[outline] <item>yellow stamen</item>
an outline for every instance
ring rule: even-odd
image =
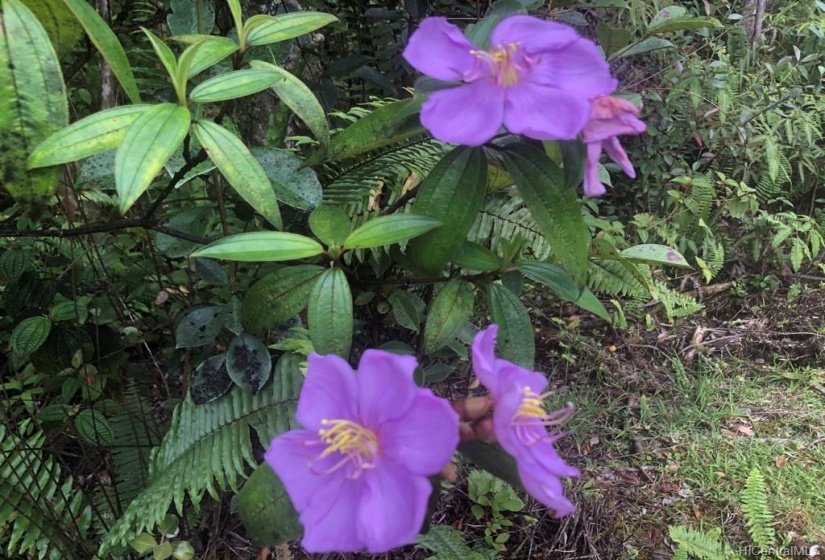
[[[342,460],[326,471],[325,475],[349,464],[354,468],[347,476],[351,478],[357,478],[364,469],[373,468],[375,465],[373,461],[378,452],[378,439],[374,432],[350,420],[329,420],[325,419],[320,422],[325,426],[331,426],[327,429],[320,429],[318,433],[323,443],[327,444],[326,448],[317,459],[322,459],[334,453],[339,453],[343,456]]]
[[[471,50],[470,53],[474,56],[483,60],[489,64],[498,84],[504,87],[506,87],[516,84],[519,80],[519,72],[521,69],[516,59],[516,55],[519,49],[519,43],[510,43],[505,46],[498,45],[490,52],[478,50]]]

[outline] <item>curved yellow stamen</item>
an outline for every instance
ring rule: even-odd
[[[350,478],[357,478],[363,470],[375,467],[374,459],[378,452],[378,440],[375,433],[353,421],[340,419],[332,420],[323,419],[321,424],[330,428],[323,428],[318,431],[321,442],[328,445],[317,459],[322,459],[336,453],[341,454],[343,459],[322,474],[327,474],[349,464],[352,468],[351,472],[346,475]]]
[[[531,445],[546,439],[552,441],[558,438],[562,434],[549,434],[545,432],[541,435],[537,435],[530,429],[539,426],[556,426],[562,424],[568,420],[572,414],[573,407],[569,406],[550,413],[545,410],[542,402],[552,393],[539,394],[533,391],[528,385],[522,389],[522,401],[511,419],[511,425],[515,426],[518,439],[526,445]]]
[[[518,83],[520,73],[523,69],[517,60],[517,55],[520,47],[518,43],[510,43],[504,46],[498,45],[490,51],[474,50],[469,51],[471,54],[484,61],[489,65],[499,86],[507,87]]]

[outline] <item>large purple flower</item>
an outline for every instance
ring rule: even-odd
[[[602,150],[631,178],[635,178],[636,174],[632,164],[616,136],[631,134],[635,135],[643,133],[646,129],[646,124],[637,117],[641,109],[628,100],[616,97],[605,96],[593,100],[591,117],[583,131],[583,139],[586,144],[587,152],[583,185],[585,196],[598,196],[605,193],[606,189],[599,179],[598,174],[599,161]]]
[[[442,18],[426,18],[411,38],[402,56],[417,70],[439,80],[465,82],[460,86],[431,93],[422,108],[421,122],[440,141],[474,146],[484,144],[496,135],[502,125],[511,132],[540,140],[572,139],[583,129],[590,114],[590,99],[613,93],[618,82],[610,76],[608,65],[594,43],[581,37],[570,26],[521,15],[504,19],[492,30],[490,51],[480,50],[469,41],[460,30]]]
[[[432,486],[427,477],[439,473],[450,461],[458,443],[458,417],[447,402],[426,389],[418,388],[412,379],[417,359],[369,349],[363,356],[356,376],[346,361],[336,356],[311,354],[306,377],[297,406],[296,417],[304,429],[291,431],[274,438],[264,458],[281,479],[304,527],[303,547],[310,552],[345,552],[366,549],[375,554],[413,542],[423,523]]]
[[[579,470],[565,463],[554,449],[553,443],[564,434],[548,432],[547,427],[561,425],[573,410],[568,407],[547,414],[543,406],[543,392],[547,385],[547,379],[539,373],[526,370],[508,361],[496,358],[494,354],[498,325],[491,325],[475,337],[472,347],[473,369],[481,383],[487,387],[495,401],[493,416],[494,429],[496,438],[503,448],[516,459],[519,476],[527,492],[548,507],[554,510],[557,518],[573,512],[576,507],[563,495],[563,488],[559,476],[579,476]]]

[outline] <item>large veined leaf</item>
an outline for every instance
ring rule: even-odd
[[[492,321],[499,325],[498,342],[498,349],[501,357],[532,371],[535,355],[535,345],[532,325],[527,311],[518,296],[502,284],[492,284],[488,294],[488,302]]]
[[[281,217],[277,197],[263,169],[244,144],[228,130],[211,121],[202,120],[195,123],[194,130],[200,143],[207,151],[209,156],[230,184],[241,197],[278,229],[282,227]]]
[[[262,278],[247,291],[243,301],[242,321],[245,328],[250,331],[263,331],[283,324],[307,307],[313,286],[324,269],[315,265],[299,265],[282,268]]]
[[[193,42],[201,42],[201,46],[194,55],[193,59],[188,71],[187,77],[190,78],[213,66],[238,50],[238,45],[230,38],[214,36],[195,35],[191,37]],[[182,37],[173,37],[177,40],[182,40]]]
[[[249,392],[257,393],[270,378],[272,371],[272,361],[269,352],[262,342],[252,335],[242,333],[235,338],[226,350],[226,367],[229,375],[236,385]]]
[[[310,295],[308,309],[308,317],[310,336],[316,352],[320,354],[336,354],[346,359],[349,355],[353,331],[353,303],[350,288],[344,272],[339,268],[330,268],[319,277]]]
[[[28,164],[30,168],[42,167],[75,161],[116,148],[120,145],[128,129],[150,106],[146,105],[128,105],[98,112],[74,123],[54,134],[37,146],[29,158]]]
[[[261,165],[277,195],[279,202],[302,210],[311,210],[319,206],[322,200],[323,192],[321,184],[314,170],[307,168],[302,168],[303,160],[291,152],[275,148],[253,147],[249,151]]]
[[[344,209],[338,206],[322,205],[315,209],[309,216],[309,226],[313,234],[324,243],[331,247],[339,247],[343,245],[352,230],[352,224],[351,220]]]
[[[205,257],[237,261],[259,262],[274,262],[300,259],[320,255],[324,250],[322,246],[313,239],[293,233],[264,231],[266,232],[251,232],[227,236],[193,253],[192,257]]]
[[[424,98],[413,98],[390,103],[379,108],[352,124],[331,139],[327,153],[314,156],[307,161],[307,166],[311,166],[324,160],[333,161],[344,159],[388,145],[396,143],[407,138],[421,134],[425,132],[419,121],[419,113]]]
[[[473,310],[474,292],[473,285],[464,280],[453,278],[437,294],[430,307],[425,324],[424,339],[424,349],[426,353],[431,353],[442,348],[452,341],[469,320]]]
[[[683,268],[692,268],[684,256],[677,251],[667,246],[655,244],[641,244],[622,250],[621,255],[631,261],[648,264],[677,266]]]
[[[271,71],[278,76],[277,80],[271,85],[272,89],[282,102],[300,118],[313,133],[322,146],[326,146],[329,142],[329,126],[326,118],[326,114],[313,92],[300,80],[289,72],[275,65],[261,61],[254,60],[249,63],[252,68]]]
[[[52,327],[52,322],[46,317],[42,316],[28,317],[22,321],[13,329],[9,342],[15,362],[20,363],[38,349],[47,339]]]
[[[578,283],[583,284],[588,268],[589,235],[583,219],[579,200],[575,189],[565,186],[564,173],[540,150],[527,144],[512,144],[505,149],[505,167],[515,180],[522,198],[539,228],[550,244],[555,261],[568,271]]]
[[[412,214],[395,214],[371,219],[350,233],[344,242],[344,247],[348,249],[359,249],[372,248],[397,243],[415,237],[442,225],[441,221],[425,216],[420,216]]]
[[[251,46],[259,46],[283,41],[309,33],[338,20],[334,15],[318,12],[302,11],[274,16],[266,15],[257,15],[250,18],[245,25],[245,43]]]
[[[601,303],[589,289],[583,286],[579,286],[567,272],[559,266],[542,262],[523,262],[518,265],[520,272],[529,278],[546,286],[561,298],[576,304],[583,309],[594,313],[605,320],[610,321],[610,315]]]
[[[169,103],[154,106],[142,113],[127,131],[115,158],[115,179],[121,213],[125,213],[145,191],[166,162],[182,142],[190,128],[190,114],[187,108]]]
[[[247,467],[255,465],[250,427],[256,431],[261,442],[269,442],[276,435],[297,426],[293,422],[294,410],[303,377],[298,366],[301,361],[292,359],[282,366],[286,355],[276,365],[274,379],[255,395],[235,386],[226,396],[205,404],[195,405],[189,397],[176,407],[169,429],[160,446],[151,451],[148,486],[135,498],[105,536],[102,543],[101,556],[126,543],[135,534],[151,529],[164,518],[171,503],[182,513],[186,494],[192,495],[192,502],[199,503],[205,491],[218,500],[218,490],[231,489],[235,490]]]
[[[83,27],[92,42],[112,69],[112,71],[132,103],[141,103],[139,90],[126,54],[122,46],[109,26],[86,0],[63,0]]]
[[[23,0],[23,2],[34,14],[47,32],[59,58],[69,54],[77,43],[82,37],[84,32],[78,21],[62,0]]]
[[[167,73],[173,82],[176,80],[178,64],[174,54],[170,48],[158,37],[148,29],[143,28],[143,31],[151,43],[156,55],[167,71]]]
[[[415,239],[410,245],[411,260],[418,269],[427,274],[437,274],[452,257],[458,252],[483,205],[487,183],[487,161],[481,148],[459,147],[446,155],[429,174],[419,189],[412,209],[413,213],[431,217],[442,222],[442,226]]]
[[[59,171],[55,168],[29,171],[25,165],[32,148],[68,123],[68,104],[59,61],[46,32],[31,11],[18,0],[4,0],[0,5],[0,164],[3,185],[13,197],[27,202],[42,203],[56,191]]]
[[[303,531],[296,512],[281,481],[266,462],[259,465],[242,489],[238,496],[238,514],[252,541],[260,546],[274,546],[300,537]]]
[[[198,33],[208,35],[211,33],[215,20],[215,8],[212,2],[204,1],[182,0],[172,0],[171,5],[171,13],[166,17],[167,24],[172,35],[182,35]]]
[[[195,87],[191,92],[189,97],[193,101],[200,103],[216,102],[248,96],[270,87],[279,77],[277,73],[267,70],[245,69],[218,75],[203,82]]]

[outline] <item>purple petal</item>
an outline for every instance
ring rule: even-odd
[[[473,371],[480,381],[495,397],[498,393],[498,377],[495,370],[495,350],[498,328],[497,324],[492,324],[485,329],[479,332],[475,337],[472,344],[472,363]]]
[[[445,18],[431,17],[423,20],[419,28],[411,36],[408,44],[403,53],[403,57],[417,70],[427,75],[437,79],[450,81],[463,79],[465,75],[472,73],[479,66],[479,59],[470,53],[476,48],[466,38],[460,29],[449,23]]]
[[[505,127],[511,132],[539,140],[574,139],[588,122],[591,107],[586,99],[551,87],[525,82],[507,88],[504,117]]]
[[[617,81],[610,74],[609,66],[596,45],[589,40],[581,38],[556,52],[543,56],[538,64],[531,71],[527,78],[532,83],[551,86],[574,94],[578,97],[589,99],[610,94],[617,88]]]
[[[342,477],[325,482],[319,490],[309,507],[301,513],[300,520],[304,528],[304,535],[301,545],[309,552],[317,553],[332,552],[354,552],[364,549],[365,543],[358,537],[359,525],[358,511],[366,486],[363,478],[353,479]]]
[[[265,460],[282,481],[295,508],[299,511],[303,511],[309,504],[313,494],[327,482],[322,475],[317,474],[310,467],[310,463],[323,452],[325,445],[320,442],[316,433],[308,430],[294,430],[276,437],[271,443],[264,456]]]
[[[613,117],[603,119],[595,118],[590,119],[583,132],[583,137],[585,142],[594,142],[604,140],[611,137],[622,135],[634,135],[643,133],[646,129],[645,123],[631,114],[620,114]]]
[[[479,146],[493,138],[501,127],[504,111],[504,90],[491,81],[481,80],[463,86],[432,92],[422,108],[421,122],[439,141],[472,146]]]
[[[602,144],[603,149],[612,160],[621,167],[624,172],[631,178],[635,178],[636,176],[635,170],[625,151],[617,138],[612,137],[605,140]]]
[[[564,489],[560,480],[556,477],[548,474],[540,469],[536,471],[525,467],[524,462],[519,462],[518,468],[519,476],[526,491],[541,503],[554,511],[555,517],[561,517],[575,511],[575,507],[564,495]]]
[[[450,461],[458,444],[459,436],[459,422],[458,415],[446,401],[435,396],[430,390],[419,389],[414,401],[405,416],[393,422],[386,423],[380,427],[377,435],[381,445],[381,450],[384,455],[396,463],[404,466],[413,473],[426,476],[435,475]]]
[[[577,468],[566,463],[556,450],[552,442],[548,440],[542,440],[528,447],[529,457],[533,460],[533,464],[540,465],[543,470],[550,474],[557,476],[575,477],[580,476],[580,472]],[[522,456],[527,465],[531,464],[526,454]]]
[[[363,477],[366,481],[366,491],[362,498],[357,517],[360,537],[369,552],[378,553],[413,543],[423,524],[427,508],[428,499],[433,487],[426,477],[413,475],[404,468],[388,461],[379,464],[375,469],[364,474]]]
[[[307,374],[300,395],[296,412],[296,419],[305,428],[316,431],[322,428],[321,420],[356,419],[355,407],[357,391],[356,379],[349,364],[340,357],[333,355],[320,355],[313,353],[309,355]]]
[[[585,196],[591,197],[600,196],[606,192],[606,189],[599,179],[598,171],[599,163],[602,147],[602,142],[592,142],[586,144],[587,150],[583,182],[583,188]]]
[[[359,417],[364,426],[376,429],[383,423],[394,420],[406,414],[415,397],[417,388],[413,380],[413,373],[418,364],[414,356],[403,356],[379,350],[367,350],[361,358],[358,369],[358,397]]]
[[[497,24],[491,35],[491,45],[496,46],[517,43],[528,55],[561,49],[579,39],[578,33],[571,27],[561,24],[523,15],[516,15],[505,19]]]

